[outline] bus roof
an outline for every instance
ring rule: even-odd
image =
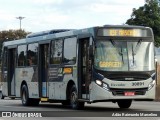
[[[131,28],[136,29],[150,29],[152,28],[142,26],[138,26],[122,25],[103,25],[105,26],[100,26],[87,28],[83,29],[76,30],[70,29],[57,29],[46,31],[38,32],[27,35],[26,38],[18,40],[8,41],[3,43],[3,46],[18,45],[16,44],[31,43],[41,41],[54,39],[56,38],[60,38],[64,37],[77,35],[81,34],[85,34],[85,33],[87,34],[92,33],[94,37],[94,33],[95,29],[104,28],[121,28],[128,29],[126,28],[131,29]]]
[[[3,46],[7,46],[14,45],[21,44],[26,42],[26,39],[21,39],[17,40],[7,41],[3,43]]]
[[[30,38],[42,36],[52,34],[63,32],[73,30],[71,29],[56,29],[52,30],[44,31],[33,33],[32,33],[26,36],[26,38]]]

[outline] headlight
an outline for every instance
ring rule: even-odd
[[[100,80],[96,80],[96,85],[97,83],[100,87],[102,85],[102,81]]]
[[[150,82],[148,86],[148,90],[152,89],[156,82],[154,81],[156,80],[152,80],[152,82]]]
[[[109,88],[108,84],[105,83],[100,80],[96,80],[96,84],[103,88],[103,89],[108,90],[109,90]]]

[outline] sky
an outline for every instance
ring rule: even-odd
[[[144,5],[144,1],[146,0],[0,0],[0,31],[4,30],[15,29],[19,29],[20,27],[20,20],[16,18],[20,16],[25,17],[21,22],[21,28],[29,32],[36,32],[54,29],[78,29],[90,27],[94,26],[111,25],[117,25],[124,24],[131,16],[133,8],[139,8],[139,7]]]

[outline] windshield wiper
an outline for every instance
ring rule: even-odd
[[[110,39],[110,40],[112,44],[116,49],[120,56],[122,56],[122,61],[124,64],[123,56],[122,47],[121,45],[121,50],[118,49],[118,45],[116,44],[114,40]]]
[[[134,62],[134,57],[136,54],[141,44],[142,40],[143,39],[140,39],[137,44],[135,48],[133,48],[133,43],[132,46],[132,51],[133,61],[133,65],[135,61]]]
[[[132,54],[135,55],[136,55],[137,51],[139,48],[141,44],[142,40],[143,39],[140,39],[137,44],[134,50],[133,47],[133,43],[132,46]]]
[[[114,40],[110,39],[111,42],[114,47],[115,47],[119,54],[120,55],[122,56],[123,55],[122,51],[122,47],[121,46],[121,51],[117,49],[119,48],[117,48],[118,46],[115,42]]]

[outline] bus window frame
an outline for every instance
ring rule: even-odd
[[[62,52],[63,50],[62,55],[62,65],[65,65],[63,66],[67,65],[72,66],[76,64],[77,64],[77,55],[78,57],[77,53],[78,55],[77,51],[78,45],[77,46],[78,42],[78,37],[76,36],[68,36],[70,37],[65,37],[63,40],[63,45]],[[70,39],[68,38],[76,38],[76,49],[75,50],[76,54],[75,58],[76,56],[75,63],[71,64],[68,64],[63,62],[64,58],[64,44],[66,39]]]
[[[28,43],[24,44],[21,44],[17,45],[16,52],[17,52],[16,55],[17,53],[16,58],[17,56],[16,61],[16,67],[21,68],[28,66],[27,65],[27,55]],[[25,61],[26,61],[24,65],[23,66],[19,66],[18,63],[18,56],[19,58],[18,51],[18,47],[24,45],[26,46],[26,50],[25,53],[26,51]]]
[[[25,44],[27,45],[27,50],[25,51],[27,52],[26,55],[27,53],[26,58],[27,64],[26,62],[26,67],[29,67],[38,66],[39,53],[39,43],[37,42],[32,42],[34,43],[29,43]],[[38,46],[37,51],[37,63],[32,65],[29,65],[28,62],[28,46],[32,44],[32,45],[35,44],[37,43]]]
[[[4,68],[7,68],[7,64],[8,60],[7,62],[8,53],[8,47],[5,46],[2,51],[1,61],[2,67],[2,72]],[[6,65],[3,63],[5,63],[4,60],[6,60]],[[5,54],[6,52],[7,54]],[[3,60],[3,61],[2,62],[2,60]]]
[[[63,57],[63,53],[64,39],[63,38],[59,38],[57,39],[52,39],[50,42],[49,55],[49,64],[52,65],[59,65],[63,64],[62,61]],[[55,41],[59,41],[57,40],[62,40],[62,54],[60,64],[52,64],[51,61],[51,54],[52,50],[51,52],[52,42]]]
[[[78,41],[79,37],[76,35],[72,35],[74,36],[62,37],[50,40],[50,44],[49,55],[49,64],[52,66],[58,66],[56,65],[65,66],[72,66],[76,64],[77,64],[78,54],[77,47],[78,49]],[[76,54],[75,58],[76,56],[76,60],[74,64],[66,64],[63,62],[64,56],[64,43],[65,39],[69,39],[70,38],[76,38]],[[51,64],[50,60],[51,58],[51,49],[52,41],[56,41],[57,40],[62,40],[62,56],[61,63],[59,64]]]

